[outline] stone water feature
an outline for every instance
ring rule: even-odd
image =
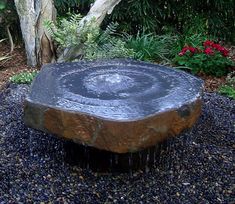
[[[100,60],[88,62],[81,62],[52,64],[44,66],[32,84],[31,91],[25,102],[24,116],[25,122],[28,126],[47,132],[52,133],[81,145],[77,152],[71,143],[67,150],[74,153],[75,157],[85,159],[88,166],[98,161],[103,162],[107,165],[110,164],[112,169],[119,168],[119,164],[127,163],[127,166],[134,166],[138,168],[143,165],[155,163],[155,159],[159,153],[159,145],[169,137],[177,135],[183,130],[191,127],[195,123],[201,112],[201,98],[203,83],[200,79],[181,71],[154,64],[125,59],[116,59],[112,60]],[[96,158],[98,154],[102,155],[100,160]],[[88,161],[93,158],[93,162]]]

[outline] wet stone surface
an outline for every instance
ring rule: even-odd
[[[23,100],[30,87],[10,85],[4,92],[0,92],[0,179],[1,183],[0,190],[0,203],[95,203],[216,203],[234,203],[234,197],[233,180],[234,176],[234,156],[235,132],[234,128],[235,114],[235,101],[216,94],[205,93],[203,100],[202,115],[194,126],[177,137],[169,139],[167,148],[161,151],[160,159],[149,172],[138,171],[122,174],[103,174],[93,173],[88,169],[70,165],[66,160],[66,150],[67,142],[45,133],[26,127],[23,121]]]
[[[25,123],[31,127],[48,132],[56,134],[67,139],[103,150],[120,153],[135,152],[154,145],[173,135],[177,135],[183,130],[192,126],[200,115],[201,107],[201,98],[203,82],[199,79],[184,72],[158,65],[131,60],[122,59],[120,60],[103,60],[88,62],[67,63],[47,65],[42,70],[34,82],[30,94],[26,99],[25,114]]]
[[[33,103],[44,104],[50,107],[61,109],[65,111],[79,112],[98,117],[108,120],[125,121],[137,120],[148,117],[167,110],[180,107],[184,104],[190,103],[200,97],[200,94],[203,82],[199,79],[184,72],[158,65],[138,61],[121,59],[123,60],[102,60],[90,62],[65,63],[53,64],[44,67],[34,83],[32,87],[32,91],[27,99]]]

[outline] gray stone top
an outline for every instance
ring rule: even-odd
[[[176,109],[201,97],[203,81],[185,72],[159,65],[127,59],[116,59],[112,60],[106,60],[86,61],[67,63],[51,64],[44,66],[33,82],[30,93],[26,100],[35,104],[43,105],[52,108],[73,112],[87,114],[109,120],[127,121],[138,120],[172,109]]]

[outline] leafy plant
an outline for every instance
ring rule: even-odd
[[[229,73],[226,79],[226,84],[221,86],[219,89],[219,93],[226,95],[231,98],[235,99],[235,72],[231,72],[230,75]]]
[[[68,12],[76,13],[80,13],[84,14],[88,12],[89,10],[90,4],[94,2],[94,0],[55,0],[54,2],[59,16],[61,17],[65,17]]]
[[[228,73],[229,71],[228,67],[233,65],[233,61],[228,58],[229,52],[226,48],[223,47],[219,44],[217,44],[212,41],[208,40],[204,42],[202,46],[195,47],[191,46],[185,46],[174,59],[174,62],[178,65],[184,66],[191,69],[192,73],[196,73],[203,72],[209,75],[220,76],[222,76]]]
[[[4,1],[0,1],[0,11],[6,8],[6,2]]]
[[[158,28],[159,23],[160,23],[158,18],[156,18],[156,16],[160,16],[159,9],[157,2],[154,0],[127,0],[125,1],[121,1],[117,6],[112,13],[112,15],[107,18],[106,21],[107,23],[114,22],[118,22],[120,25],[120,30],[126,32],[131,33],[133,34],[138,32],[139,31],[155,32],[156,28]]]
[[[178,47],[178,52],[185,46],[200,47],[202,44],[202,42],[206,41],[208,38],[212,40],[216,40],[216,38],[215,37],[208,34],[208,26],[206,18],[203,18],[205,17],[198,15],[200,16],[193,16],[184,24],[182,29],[183,31],[184,32],[177,34],[179,35],[179,39],[177,43]]]
[[[219,88],[219,93],[224,94],[222,95],[227,95],[229,97],[234,99],[235,101],[235,88],[231,86],[227,85],[224,85]]]
[[[136,36],[125,34],[124,37],[127,42],[127,47],[133,49],[135,53],[134,56],[135,59],[140,59],[138,60],[161,62],[165,61],[169,62],[175,55],[177,51],[176,52],[175,46],[174,46],[177,40],[177,36],[169,35],[163,35],[147,34],[138,32]]]
[[[14,41],[19,41],[19,39],[21,36],[20,25],[19,20],[15,6],[15,4],[13,0],[0,0],[0,38],[3,38],[8,37],[9,39],[9,32],[15,35],[12,36],[12,37]]]
[[[100,28],[96,26],[95,22],[91,22],[91,24],[84,28],[82,32],[81,39],[83,39],[84,45],[85,54],[84,55],[84,59],[90,60],[104,58],[116,58],[129,57],[133,57],[134,53],[133,49],[129,48],[126,47],[126,42],[120,37],[116,34],[116,30],[118,25],[117,23],[110,23],[105,30],[101,30]]]
[[[150,33],[165,34],[163,31],[165,27],[172,27],[177,32],[190,36],[193,34],[206,34],[200,30],[205,30],[207,34],[217,37],[221,39],[234,42],[235,38],[234,25],[234,0],[196,0],[198,1],[190,0],[179,1],[173,0],[132,0],[122,0],[115,8],[111,15],[106,17],[106,24],[112,21],[120,23],[120,30],[126,32],[133,34],[145,30]]]
[[[59,45],[60,47],[64,48],[76,45],[80,43],[80,42],[77,36],[77,27],[82,17],[80,14],[72,14],[74,15],[69,14],[71,15],[67,18],[61,18],[55,25],[54,22],[48,20],[44,22],[44,25],[47,29],[50,34],[53,38]]]
[[[10,78],[10,81],[17,84],[30,84],[36,76],[37,75],[39,71],[35,70],[33,71],[25,71],[15,75]]]
[[[185,34],[179,35],[179,41],[177,43],[179,51],[186,45],[187,46],[189,45],[193,47],[201,47],[202,43],[203,42],[207,40],[208,38],[209,37],[201,33],[195,33],[197,34],[187,35]]]
[[[77,27],[81,19],[81,15],[77,14],[72,14],[69,19],[63,19],[56,24],[49,21],[45,22],[46,27],[54,39],[58,44],[60,48],[74,47],[78,47],[80,54],[80,59],[85,59],[89,60],[101,58],[106,58],[129,57],[134,57],[134,51],[126,47],[126,43],[121,37],[116,34],[116,29],[118,25],[114,23],[110,23],[105,30],[100,29],[100,27],[96,24],[95,20],[91,21],[87,25],[83,27],[79,34],[77,31]]]

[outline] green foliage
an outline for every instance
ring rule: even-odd
[[[73,14],[75,15],[71,15],[67,18],[63,18],[58,21],[57,24],[55,24],[51,21],[48,20],[44,22],[44,25],[47,29],[50,34],[57,43],[63,48],[69,47],[72,46],[79,44],[77,34],[77,27],[82,17],[80,14]]]
[[[179,33],[179,39],[177,43],[179,47],[178,46],[179,51],[178,49],[179,52],[181,48],[185,46],[200,47],[202,44],[202,42],[206,41],[208,38],[215,41],[216,39],[217,38],[213,36],[208,34],[208,26],[206,21],[208,21],[202,16],[197,16],[193,17],[192,15],[191,19],[188,20],[187,24],[184,25],[182,34]]]
[[[127,47],[133,49],[135,53],[133,58],[145,61],[160,62],[168,62],[174,57],[178,50],[176,49],[175,44],[177,42],[178,38],[177,36],[169,35],[159,35],[140,33],[138,32],[136,36],[136,37],[131,35],[125,34],[125,38],[127,42]]]
[[[122,38],[116,34],[116,29],[118,25],[114,23],[110,23],[105,30],[100,29],[100,27],[96,24],[95,20],[91,21],[91,22],[81,29],[80,33],[77,33],[77,28],[79,23],[81,19],[81,15],[77,14],[72,14],[70,18],[66,19],[64,18],[60,20],[57,24],[49,21],[45,22],[46,27],[54,39],[58,44],[60,48],[75,47],[79,47],[81,54],[81,59],[85,59],[89,60],[101,58],[108,58],[133,57],[134,53],[132,49],[126,48],[126,42],[122,40]]]
[[[183,66],[184,66],[191,69],[192,73],[197,74],[195,73],[203,72],[208,75],[211,75],[218,76],[218,77],[226,75],[229,72],[228,67],[232,65],[231,61],[227,58],[222,56],[221,54],[217,53],[215,55],[211,56],[212,55],[207,55],[204,53],[200,53],[193,55],[192,55],[189,53],[188,53],[183,56],[177,56],[175,57],[175,61],[178,65]]]
[[[203,44],[201,43],[205,41],[209,38],[205,35],[200,33],[196,34],[193,34],[189,36],[190,35],[179,35],[179,39],[177,43],[178,49],[177,47],[178,51],[180,51],[182,47],[186,46],[199,47]]]
[[[234,99],[235,101],[235,88],[231,86],[227,85],[224,85],[219,88],[219,93],[220,93]]]
[[[125,45],[125,42],[119,39],[113,39],[112,41],[105,43],[101,45],[96,43],[92,44],[86,43],[86,52],[84,58],[85,59],[89,60],[106,58],[110,59],[113,58],[118,58],[133,57],[134,55],[134,53],[132,49],[127,49]]]
[[[30,84],[36,76],[38,73],[38,71],[36,70],[32,71],[25,71],[15,75],[10,78],[10,81],[17,84]]]
[[[55,6],[60,9],[65,9],[69,7],[73,7],[78,6],[80,1],[76,0],[55,0]]]
[[[202,15],[199,15],[195,16],[191,16],[191,18],[189,19],[187,19],[187,21],[183,27],[182,26],[183,31],[183,35],[186,36],[191,36],[200,34],[201,35],[200,37],[204,36],[202,35],[207,36],[208,34],[208,26],[207,19]]]
[[[206,11],[205,16],[207,16],[208,22],[209,33],[220,38],[228,41],[235,42],[235,18],[234,20],[235,13],[234,4],[234,0],[211,0],[206,4],[205,2],[203,3],[207,5],[206,6],[203,10],[205,13]],[[209,13],[208,10],[207,10],[209,7]]]
[[[19,40],[20,36],[21,36],[20,25],[14,2],[14,0],[0,0],[0,38],[5,38],[7,35],[6,30],[6,26],[10,26],[10,30],[15,32],[11,32],[13,35],[14,41]]]
[[[111,16],[106,18],[106,22],[114,21],[120,23],[121,30],[133,34],[139,31],[147,30],[149,32],[154,32],[160,34],[165,33],[166,30],[172,30],[189,36],[200,33],[208,35],[207,34],[218,37],[221,39],[234,42],[235,38],[234,14],[234,0],[196,0],[198,1],[190,0],[179,1],[173,0],[166,1],[164,0],[122,0],[117,6]],[[192,33],[191,26],[195,32],[196,27],[198,31],[203,30],[207,32],[196,32]]]
[[[226,84],[220,87],[219,89],[219,93],[226,95],[229,97],[234,99],[235,101],[235,72],[233,72],[229,74],[226,79]]]
[[[87,35],[87,38],[82,38],[86,41],[84,42],[85,48],[85,52],[84,59],[90,60],[94,59],[107,58],[116,58],[129,57],[133,57],[135,52],[131,49],[126,48],[126,42],[122,40],[122,38],[117,36],[116,33],[116,29],[118,25],[119,24],[113,23],[109,24],[106,29],[104,31],[97,27],[94,28],[95,23],[91,23],[91,25],[86,27],[86,29],[89,28],[89,30],[84,30],[87,32],[83,32]]]
[[[90,4],[94,2],[94,0],[55,0],[55,6],[57,10],[59,16],[61,17],[65,17],[68,12],[76,13],[80,13],[85,14],[87,13],[90,7]]]
[[[157,2],[154,0],[122,0],[117,6],[110,17],[107,17],[106,21],[107,23],[112,22],[118,22],[120,25],[120,30],[133,34],[138,32],[139,31],[143,32],[144,31],[150,32],[154,32],[158,26],[160,22],[158,20],[160,19],[155,18],[156,14],[158,16],[160,15]]]
[[[6,2],[2,0],[0,2],[0,9],[1,13],[3,9],[4,10],[6,7]]]
[[[197,74],[195,73],[203,72],[207,74],[207,75],[211,75],[218,76],[218,77],[226,75],[229,71],[228,67],[233,65],[232,59],[231,61],[228,57],[228,50],[227,50],[223,47],[221,45],[217,44],[212,41],[205,41],[202,46],[196,46],[198,47],[190,46],[185,46],[178,55],[174,58],[173,62],[178,65],[191,69],[192,73]]]

